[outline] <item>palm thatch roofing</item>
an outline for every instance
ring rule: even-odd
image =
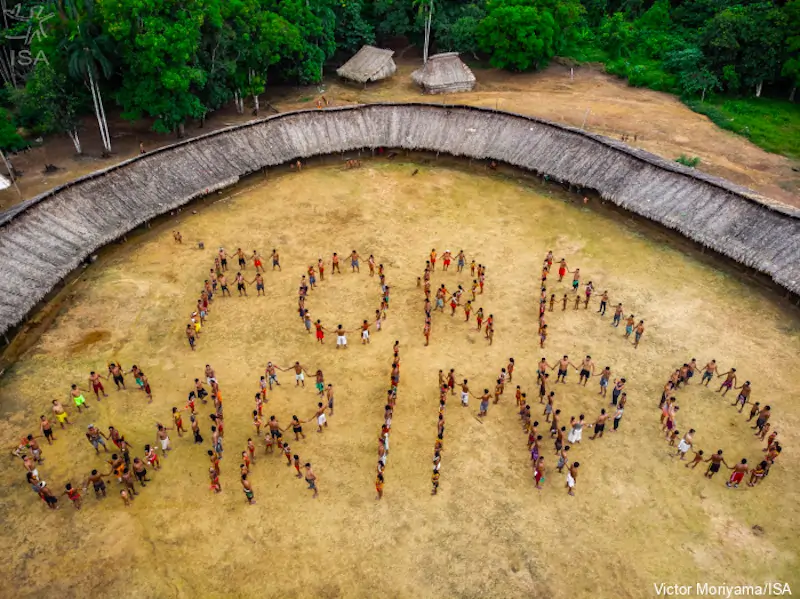
[[[394,74],[397,68],[392,58],[394,51],[386,49],[382,49],[365,44],[356,54],[336,71],[339,76],[354,81],[361,83],[376,81],[387,78]]]
[[[413,81],[427,93],[449,93],[469,91],[473,89],[476,83],[476,78],[470,69],[459,57],[457,51],[430,56],[423,67],[413,72],[411,76]]]
[[[120,237],[137,226],[205,194],[235,184],[240,177],[263,168],[313,156],[377,147],[435,151],[457,156],[500,161],[599,192],[602,197],[626,209],[675,230],[697,242],[769,276],[779,285],[800,295],[800,210],[764,198],[749,190],[604,137],[540,119],[475,107],[413,103],[360,105],[285,113],[216,131],[150,152],[58,187],[0,214],[0,258],[5,263],[0,280],[0,333],[18,324],[58,283],[96,249]]]
[[[0,190],[6,189],[6,188],[10,187],[11,183],[9,179],[8,179],[4,176],[0,175]]]

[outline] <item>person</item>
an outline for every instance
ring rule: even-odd
[[[617,432],[618,428],[624,413],[624,402],[621,402],[617,407],[614,417],[613,422],[613,427],[612,432]]]
[[[468,406],[470,393],[468,385],[468,380],[463,378],[463,382],[461,385],[461,395],[460,393],[461,404],[464,408]]]
[[[51,424],[45,415],[41,415],[39,424],[41,433],[47,441],[49,445],[52,445],[52,441],[56,440],[53,433]]]
[[[216,493],[221,493],[221,485],[219,479],[219,472],[213,468],[209,468],[210,490]]]
[[[278,251],[273,247],[271,254],[272,268],[273,272],[276,268],[280,271],[282,270],[280,264],[280,259]]]
[[[709,383],[712,379],[715,374],[718,374],[718,371],[715,358],[708,362],[704,370],[701,380],[701,384],[703,384],[707,387]]]
[[[168,434],[167,430],[173,430],[173,427],[165,427],[159,423],[157,426],[156,440],[160,443],[162,451],[162,456],[167,458],[167,453],[171,448],[170,440]]]
[[[65,424],[71,425],[73,423],[69,422],[68,415],[58,400],[54,399],[52,402],[52,407],[51,409],[56,418],[57,421],[62,429],[66,429]]]
[[[489,401],[490,394],[488,389],[484,389],[484,394],[480,397],[472,395],[476,398],[480,400],[480,407],[478,417],[483,417],[487,416]]]
[[[768,466],[767,461],[762,461],[759,465],[752,469],[750,479],[747,486],[753,487],[757,485],[764,477],[766,473]]]
[[[74,403],[79,413],[82,411],[82,407],[84,407],[88,410],[89,408],[83,395],[82,391],[76,384],[72,384],[70,393]]]
[[[195,351],[196,341],[196,332],[191,324],[187,324],[186,330],[185,332],[191,351]]]
[[[746,381],[744,384],[738,387],[735,387],[735,389],[740,391],[735,402],[730,405],[735,406],[740,403],[739,413],[742,413],[745,406],[749,399],[751,392],[751,385],[750,381]]]
[[[345,349],[347,348],[347,340],[346,335],[347,331],[343,328],[341,324],[339,324],[336,331],[337,339],[337,343],[336,348],[337,350],[341,347]]]
[[[580,464],[576,461],[569,467],[568,472],[566,478],[566,487],[568,490],[568,495],[573,496],[575,495],[574,490],[575,489],[578,471]]]
[[[539,457],[534,467],[535,488],[541,491],[542,487],[541,484],[545,479],[545,474],[544,457]]]
[[[582,430],[585,424],[584,421],[585,417],[584,414],[580,414],[580,418],[576,421],[573,416],[571,419],[571,429],[568,435],[568,443],[573,444],[580,443],[582,438]]]
[[[295,435],[295,440],[299,442],[301,435],[304,440],[305,436],[302,429],[302,422],[296,415],[292,415],[292,421],[291,426],[293,431]],[[290,427],[285,427],[288,429]],[[281,429],[285,431],[286,429]]]
[[[619,325],[620,321],[623,314],[623,307],[622,303],[618,303],[617,307],[616,307],[612,322],[612,327],[613,325],[616,329]]]
[[[217,426],[213,425],[211,426],[212,438],[212,446],[219,459],[221,459],[223,453],[222,436],[220,430]]]
[[[568,271],[573,273],[573,279],[572,284],[573,292],[577,293],[580,283],[580,270],[581,269],[577,268],[573,271]]]
[[[644,328],[643,320],[640,320],[635,330],[634,337],[635,337],[634,344],[634,348],[638,348],[641,338],[644,332],[645,326]]]
[[[152,403],[153,400],[151,387],[149,383],[149,379],[147,377],[144,372],[140,372],[141,379],[143,384],[143,390],[145,394],[148,399],[148,403]]]
[[[581,365],[580,375],[579,380],[579,384],[581,384],[585,387],[590,377],[594,375],[595,365],[589,354],[583,361]]]
[[[199,423],[195,415],[191,413],[190,418],[191,428],[193,435],[195,444],[202,444],[204,441],[200,431]]]
[[[308,489],[313,490],[312,498],[317,498],[318,494],[317,477],[312,469],[311,463],[307,462],[304,467],[305,467],[305,480],[308,484]]]
[[[590,438],[590,440],[594,440],[595,438],[602,437],[604,432],[605,422],[608,417],[604,408],[602,408],[600,414],[595,422],[594,429],[594,434]]]
[[[437,495],[439,486],[440,472],[436,469],[434,469],[431,479],[432,484],[432,488],[431,495]]]
[[[600,391],[598,394],[605,398],[607,394],[607,389],[611,374],[611,369],[607,365],[603,370],[600,375],[600,379],[599,383],[600,387]]]
[[[307,421],[309,421],[315,418],[318,424],[318,428],[317,432],[322,434],[323,430],[323,426],[327,427],[328,426],[326,417],[325,412],[327,408],[322,402],[318,402],[318,408],[314,415]]]
[[[749,416],[747,420],[747,422],[749,422],[753,420],[760,411],[760,402],[755,402],[751,408]]]
[[[364,319],[361,328],[362,345],[370,343],[369,329],[371,325],[369,324],[368,320]]]
[[[249,505],[255,504],[254,494],[251,483],[247,478],[247,474],[241,474],[241,482],[244,494]]]
[[[121,366],[112,362],[109,365],[108,369],[109,373],[106,377],[106,381],[107,379],[112,377],[118,391],[122,389],[126,389],[124,381],[124,377]]]
[[[82,500],[81,495],[78,489],[74,489],[70,483],[66,483],[65,490],[62,494],[67,496],[77,510],[81,510]]]
[[[108,437],[92,424],[87,425],[87,431],[85,434],[87,439],[93,446],[97,454],[99,454],[99,445],[102,445],[107,453],[109,452],[105,442]]]
[[[247,438],[247,447],[248,463],[248,469],[250,462],[255,462],[255,449],[256,451],[255,445],[251,438]]]
[[[709,466],[704,476],[710,479],[720,470],[721,464],[723,464],[730,469],[723,457],[723,450],[719,449],[716,454],[714,454],[704,461],[706,462],[710,462]]]
[[[305,368],[297,360],[290,369],[293,369],[295,373],[296,387],[300,386],[305,387],[304,381],[305,377]],[[284,368],[280,370],[285,370]]]
[[[333,385],[329,383],[326,389],[326,395],[329,414],[332,417],[334,414],[334,394]]]
[[[182,436],[182,432],[186,432],[186,429],[183,428],[182,415],[183,410],[179,410],[177,407],[172,407],[172,416],[174,424],[174,428],[177,432],[179,436]]]
[[[99,499],[107,497],[106,490],[106,486],[103,478],[110,476],[99,473],[97,469],[93,469],[88,478],[84,487],[88,486],[88,483],[92,483],[96,498]]]
[[[728,372],[718,375],[717,378],[726,377],[725,381],[721,385],[717,392],[722,392],[723,398],[731,388],[733,388],[736,382],[736,368],[731,368]]]
[[[568,355],[564,355],[560,361],[553,367],[551,369],[555,370],[557,365],[558,373],[556,383],[560,382],[564,384],[566,383],[565,378],[567,376],[568,372],[567,368],[570,366],[577,370],[577,367],[568,360]]]
[[[771,415],[771,407],[768,405],[759,411],[755,426],[751,427],[752,429],[756,429],[760,432],[756,435],[760,435],[768,421]]]
[[[384,479],[383,473],[379,472],[377,475],[375,484],[377,493],[376,500],[381,500],[383,496]]]
[[[265,373],[268,378],[269,389],[271,392],[273,384],[280,387],[277,377],[277,368],[272,362],[268,362],[268,363],[265,369]],[[265,396],[261,395],[263,396],[266,402]],[[319,323],[319,321],[316,322]]]
[[[350,258],[351,262],[351,271],[360,273],[359,262],[360,257],[356,250],[352,250]]]
[[[54,510],[58,509],[58,499],[52,492],[45,481],[40,481],[38,484],[39,489],[39,493],[41,497],[45,502],[48,508]]]
[[[743,479],[745,474],[749,472],[749,468],[747,465],[747,458],[742,458],[740,462],[735,465],[732,469],[733,471],[726,485],[729,488],[737,488]]]
[[[681,461],[685,460],[685,456],[688,451],[692,448],[693,442],[693,436],[696,432],[695,429],[691,429],[686,433],[685,433],[678,445],[678,448],[675,456],[680,456]]]
[[[685,467],[694,469],[700,463],[704,461],[703,455],[704,455],[703,449],[695,452],[693,459],[685,465]]]
[[[611,405],[616,406],[623,391],[622,391],[626,383],[626,379],[624,377],[619,379],[615,379],[614,383],[614,387],[612,390],[612,398]]]
[[[89,383],[96,395],[97,400],[100,401],[100,394],[102,391],[103,397],[109,397],[105,392],[101,379],[103,378],[94,371],[91,371],[88,379]]]

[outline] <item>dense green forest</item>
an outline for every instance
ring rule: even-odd
[[[800,1],[716,0],[35,0],[6,0],[0,56],[0,70],[5,84],[0,96],[0,146],[10,150],[24,143],[15,133],[21,128],[35,135],[67,133],[80,153],[79,116],[93,113],[107,152],[113,151],[104,110],[117,105],[126,119],[153,118],[155,131],[181,134],[187,121],[201,121],[211,112],[232,101],[240,112],[259,109],[258,97],[275,83],[313,84],[365,43],[392,45],[423,43],[426,21],[431,17],[431,51],[461,51],[466,58],[511,71],[541,70],[556,56],[604,63],[608,72],[627,78],[630,84],[680,94],[691,107],[744,134],[758,137],[745,123],[759,123],[768,114],[767,132],[753,140],[769,149],[800,157],[797,137],[782,141],[782,119],[798,119],[794,96],[800,81]],[[763,95],[773,99],[753,104],[752,99]],[[731,111],[740,114],[738,119],[727,118]]]

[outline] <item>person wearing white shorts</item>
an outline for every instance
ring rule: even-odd
[[[296,373],[295,377],[297,383],[301,383],[304,382],[304,373],[300,372],[302,373]]]
[[[369,334],[369,330],[365,329],[363,330],[362,331],[362,341],[365,343],[369,343],[369,338],[370,338]]]
[[[469,393],[467,392],[462,391],[461,394],[461,402],[463,406],[468,406],[469,397]]]
[[[339,324],[336,331],[337,339],[337,345],[336,350],[340,347],[346,348],[347,346],[346,330],[344,330],[341,324]]]

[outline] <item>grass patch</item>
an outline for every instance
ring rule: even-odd
[[[800,104],[766,98],[751,98],[729,99],[718,97],[702,103],[695,99],[683,100],[691,109],[706,116],[719,127],[746,137],[755,144],[770,152],[787,156],[796,159],[800,159]]]
[[[690,168],[694,168],[699,165],[700,161],[700,157],[689,157],[683,154],[682,154],[674,161]]]

